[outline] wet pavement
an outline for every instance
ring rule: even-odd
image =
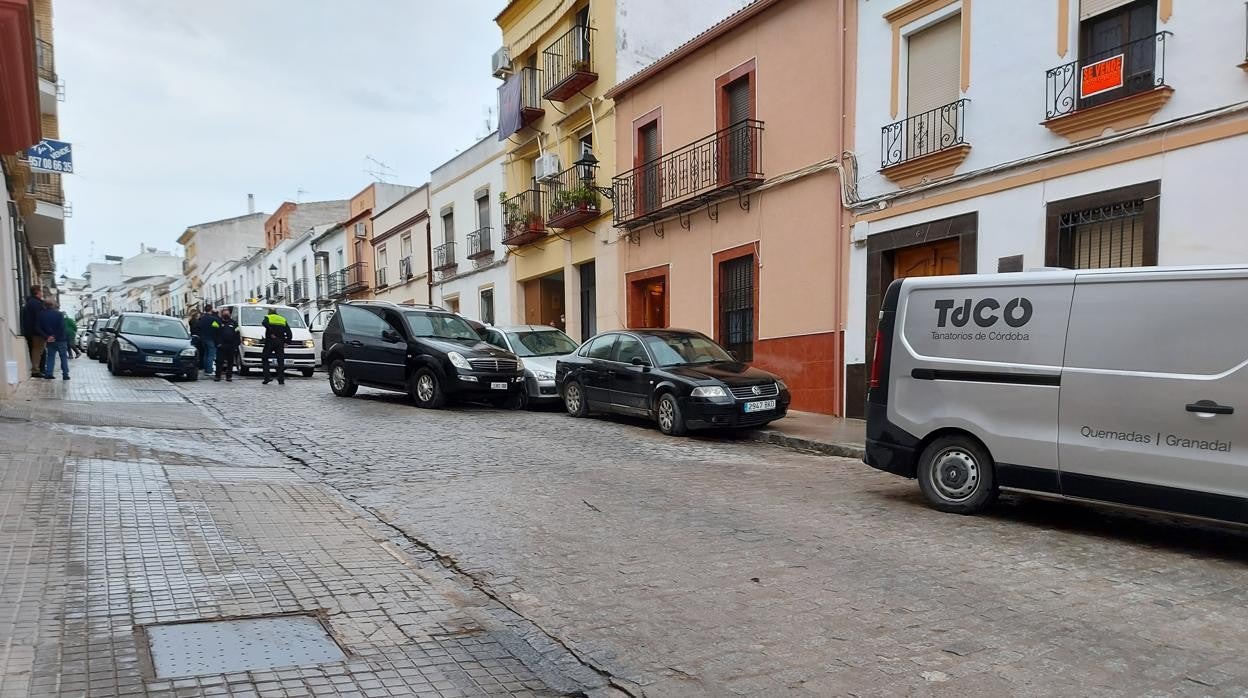
[[[1248,533],[1009,496],[987,516],[968,519],[926,509],[913,483],[870,470],[856,461],[800,453],[727,435],[671,440],[633,419],[574,420],[556,412],[513,412],[469,405],[433,412],[413,408],[403,396],[364,390],[353,399],[334,398],[322,376],[263,387],[258,380],[174,384],[158,379],[112,378],[81,363],[73,383],[36,383],[39,400],[0,404],[3,479],[0,489],[0,632],[11,639],[0,651],[0,695],[214,695],[458,695],[578,692],[665,696],[727,695],[988,696],[1017,695],[1247,695]],[[180,622],[278,616],[312,618],[329,632],[348,659],[285,670],[236,672],[169,681],[153,679],[148,632]]]

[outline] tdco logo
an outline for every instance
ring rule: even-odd
[[[1016,298],[1006,303],[1003,309],[1000,302],[992,298],[987,298],[975,303],[970,298],[960,302],[953,299],[937,299],[934,306],[939,313],[937,326],[944,328],[950,322],[957,327],[964,327],[972,319],[980,328],[989,328],[1002,319],[1012,328],[1018,328],[1027,324],[1032,317],[1033,309],[1031,301],[1025,298]]]

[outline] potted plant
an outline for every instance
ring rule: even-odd
[[[556,193],[552,202],[552,218],[565,218],[571,214],[584,213],[596,215],[599,211],[599,194],[596,189],[584,183],[571,187],[562,189]]]
[[[577,59],[572,62],[571,67],[573,73],[588,73],[592,72],[590,62],[588,59]]]
[[[541,214],[533,210],[525,211],[519,202],[507,199],[505,191],[500,196],[503,206],[504,220],[508,238],[512,238],[531,233],[539,233],[544,232],[544,222]]]

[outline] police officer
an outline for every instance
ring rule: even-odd
[[[237,322],[231,317],[230,309],[226,308],[221,311],[219,323],[216,366],[214,381],[220,381],[223,373],[227,382],[232,382],[233,366],[239,350],[240,338]]]
[[[293,340],[293,334],[285,318],[278,314],[274,308],[268,308],[261,325],[265,328],[265,341],[262,354],[263,374],[263,384],[271,383],[270,372],[270,358],[274,357],[276,361],[277,380],[280,385],[284,385],[285,373],[285,361],[284,352],[286,344]]]

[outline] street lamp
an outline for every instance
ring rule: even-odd
[[[578,170],[582,184],[585,188],[596,191],[610,200],[614,200],[614,190],[609,187],[600,187],[595,184],[596,173],[600,163],[590,150],[585,150],[580,159],[573,163]]]
[[[271,264],[268,269],[270,276],[271,280],[276,280],[278,272],[278,268],[275,264]]]

